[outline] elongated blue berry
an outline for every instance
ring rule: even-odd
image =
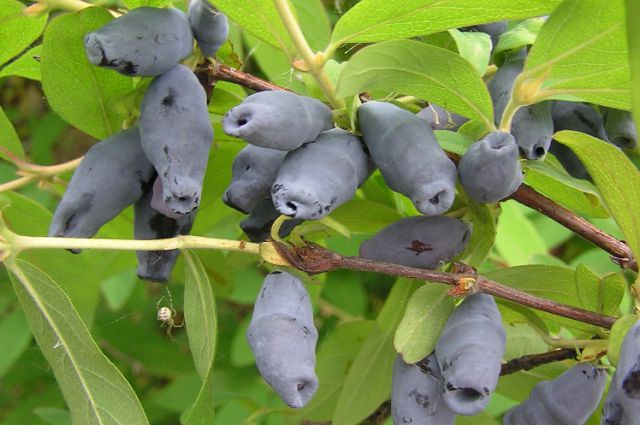
[[[224,193],[223,200],[226,205],[245,213],[249,213],[255,209],[258,203],[266,199],[270,202],[271,194],[271,187],[288,152],[248,145],[239,152],[232,163],[232,181]]]
[[[253,94],[244,99],[242,103],[228,111],[223,120],[223,129],[229,135],[240,138],[254,145],[266,148],[288,151],[293,150],[304,144],[315,140],[322,131],[328,130],[333,127],[331,110],[317,99],[301,96],[284,90],[260,92]]]
[[[611,381],[607,397],[604,405],[601,425],[633,425],[637,424],[640,417],[640,321],[637,321],[633,327],[627,332],[622,345],[616,371]]]
[[[163,75],[154,79],[145,93],[141,107],[140,129],[142,148],[157,171],[162,184],[162,200],[168,209],[177,215],[187,214],[197,208],[201,198],[203,181],[209,157],[209,152],[213,139],[213,128],[209,117],[205,92],[195,75],[186,67],[179,64]]]
[[[134,223],[134,238],[141,240],[170,238],[180,235],[187,235],[191,229],[197,211],[175,218],[166,217],[152,207],[151,202],[153,195],[153,189],[151,186],[135,204],[134,209],[135,216]],[[180,253],[179,249],[174,250],[140,251],[136,251],[138,263],[137,274],[139,278],[159,282],[167,282]]]
[[[157,76],[166,72],[183,59],[189,56],[193,49],[193,34],[187,16],[180,10],[173,8],[167,8],[139,7],[108,23],[99,29],[86,35],[84,40],[85,50],[89,61],[95,65],[113,69],[124,75],[135,76]]]
[[[455,420],[455,413],[450,410],[443,398],[443,387],[439,367],[433,354],[423,361],[427,366],[427,371],[416,365],[406,364],[398,354],[393,366],[391,404],[391,411],[393,423],[399,425],[409,424],[414,425],[452,425]]]
[[[576,365],[553,380],[540,382],[534,388],[529,398],[506,413],[503,421],[503,425],[532,425],[537,424],[560,425],[583,425],[591,415],[598,405],[606,383],[606,374],[601,370],[596,368],[590,363]]]
[[[280,168],[271,190],[273,203],[280,213],[296,218],[309,219],[320,219],[353,197],[357,189],[366,179],[371,171],[371,165],[358,138],[345,130],[334,129],[320,134],[316,140],[288,153]]]
[[[449,262],[464,249],[469,240],[471,230],[463,221],[446,216],[428,217],[406,217],[386,227],[377,233],[370,239],[363,242],[360,247],[360,256],[369,259],[390,262],[412,267],[435,269],[442,263]]]
[[[435,354],[441,371],[444,384],[444,400],[452,411],[462,415],[472,415],[484,410],[497,384],[501,369],[501,361],[505,347],[505,334],[500,314],[492,295],[478,293],[467,297],[456,309],[449,319],[436,345]]]
[[[631,112],[612,108],[601,107],[605,127],[605,131],[610,141],[617,146],[623,148],[634,148],[637,144],[637,130]]]
[[[188,15],[194,35],[201,50],[207,56],[214,56],[218,50],[227,39],[229,29],[227,17],[210,4],[208,0],[191,0],[188,11]]]
[[[92,146],[85,155],[68,185],[64,195],[55,212],[49,230],[49,236],[88,238],[94,236],[103,225],[112,219],[128,206],[136,202],[150,184],[155,174],[153,167],[141,149],[139,128],[132,128],[120,132]]]
[[[373,160],[378,167],[388,186],[393,190],[403,194],[411,199],[418,210],[425,215],[439,215],[447,211],[452,205],[455,195],[456,167],[439,145],[429,125],[424,121],[413,114],[389,103],[371,101],[360,106],[358,110],[359,123],[363,134],[363,139]]]
[[[256,364],[263,378],[280,396],[289,407],[300,408],[306,405],[314,395],[318,385],[318,381],[314,371],[316,362],[315,351],[318,335],[313,322],[313,314],[308,294],[301,281],[289,273],[276,271],[267,276],[255,302],[253,314],[247,333],[247,339],[256,359]]]
[[[511,132],[522,156],[531,160],[538,160],[543,159],[549,149],[554,131],[553,120],[551,114],[551,103],[549,101],[521,107],[514,115],[511,126]],[[514,82],[523,70],[526,53],[525,48],[511,54],[489,83],[488,87],[494,106],[494,114],[497,126],[500,122],[505,108],[511,96]]]
[[[509,196],[519,187],[523,179],[521,166],[518,160],[518,150],[512,135],[504,132],[496,131],[489,134],[479,141],[471,145],[460,161],[458,168],[461,183],[468,195],[477,202],[484,203],[496,202]]]

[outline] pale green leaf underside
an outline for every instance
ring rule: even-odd
[[[348,62],[340,77],[337,90],[339,97],[348,97],[365,91],[382,90],[415,96],[435,103],[452,112],[483,122],[487,128],[493,128],[493,112],[491,100],[487,89],[482,79],[472,65],[460,56],[448,50],[410,40],[394,40],[369,46],[356,53]]]
[[[394,344],[396,351],[401,354],[405,362],[412,364],[421,360],[432,352],[451,312],[454,308],[454,299],[448,295],[449,288],[445,285],[434,283],[427,283],[416,291],[410,299],[403,317],[395,333]]]
[[[186,420],[184,425],[206,425],[212,423],[215,411],[213,399],[213,380],[215,356],[217,333],[217,319],[215,301],[212,289],[204,267],[195,253],[187,250],[181,252],[185,259],[185,318],[190,347],[198,373],[203,381],[202,386],[195,402]]]
[[[435,33],[449,29],[509,19],[519,19],[549,14],[562,0],[362,0],[351,9],[337,22],[332,38],[332,43],[336,45],[347,43],[370,42],[413,37]]]
[[[12,282],[20,303],[26,314],[32,330],[40,348],[52,369],[70,410],[74,423],[86,425],[148,425],[148,421],[134,391],[120,372],[99,349],[70,301],[57,284],[42,271],[30,264],[21,260],[14,260],[9,263]]]

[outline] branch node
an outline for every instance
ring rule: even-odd
[[[339,267],[342,257],[338,254],[325,249],[319,245],[314,243],[309,243],[302,247],[290,247],[277,241],[273,241],[273,245],[279,253],[298,269],[310,274],[315,274],[327,272],[335,270]]]

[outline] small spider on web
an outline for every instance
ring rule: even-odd
[[[164,306],[160,307],[161,302],[164,300],[165,296],[162,296],[159,300],[156,305],[157,309],[157,320],[162,322],[160,327],[168,327],[166,332],[167,336],[172,337],[172,328],[180,328],[184,326],[184,322],[182,320],[178,322],[176,321],[177,313],[173,305],[173,299],[168,287],[165,286],[168,302],[169,300],[169,306]]]

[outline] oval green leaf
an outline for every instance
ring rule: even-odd
[[[440,335],[446,324],[448,318],[454,308],[454,298],[448,295],[448,287],[444,285],[435,283],[427,283],[416,291],[409,301],[403,317],[395,333],[394,344],[396,351],[401,354],[406,363],[414,364],[423,359],[433,351]]]
[[[216,0],[215,5],[219,9],[230,19],[236,23],[244,30],[252,34],[256,37],[281,50],[291,56],[294,51],[291,40],[276,8],[272,0]]]
[[[519,19],[544,15],[553,10],[562,0],[362,0],[343,15],[336,25],[332,38],[332,45],[361,42],[373,42],[432,34],[449,29],[508,19]]]
[[[9,153],[18,157],[24,160],[24,150],[13,125],[8,118],[0,106],[0,146],[4,149],[0,149],[0,158],[5,159],[11,163],[11,159]],[[7,152],[3,151],[6,149]]]
[[[562,131],[554,134],[554,139],[570,148],[580,159],[593,179],[609,211],[624,235],[625,240],[636,258],[640,258],[640,217],[638,213],[640,209],[640,172],[620,149],[601,140],[582,133],[571,131]]]
[[[492,102],[486,86],[474,67],[467,61],[458,55],[448,50],[411,40],[398,40],[380,43],[366,47],[355,54],[348,62],[340,77],[337,90],[337,96],[345,98],[365,91],[376,90],[386,90],[414,96],[438,104],[450,111],[482,122],[488,128],[494,128]]]
[[[48,18],[47,14],[37,17],[26,16],[23,12],[25,5],[17,0],[3,0],[0,4],[0,66],[16,56],[28,47],[40,36],[45,27]]]
[[[545,79],[541,94],[543,98],[564,95],[572,95],[585,101],[627,110],[630,106],[628,54],[623,0],[566,0],[551,15],[540,31],[527,59],[523,73],[528,77],[541,77]]]
[[[68,122],[91,136],[101,139],[120,130],[123,117],[118,115],[112,107],[112,103],[133,89],[133,79],[119,74],[115,71],[96,67],[89,62],[84,51],[83,38],[89,32],[102,26],[111,20],[112,16],[104,9],[92,7],[77,13],[61,15],[50,23],[45,33],[41,61],[42,83],[45,95],[52,109]]]
[[[196,254],[188,250],[182,251],[185,261],[185,289],[184,298],[186,326],[190,347],[196,368],[203,382],[201,389],[184,423],[186,425],[206,425],[212,423],[215,411],[213,396],[213,371],[214,367],[217,332],[217,316],[214,295],[208,278],[205,269]]]
[[[29,324],[41,350],[50,365],[71,412],[73,423],[92,425],[146,425],[150,424],[134,391],[120,372],[100,350],[68,298],[56,283],[47,275],[39,269],[24,261],[17,259],[7,264],[11,274],[11,279],[19,301],[26,314]]]
[[[614,324],[611,330],[607,355],[609,359],[614,366],[618,363],[621,347],[625,337],[630,328],[637,322],[638,318],[634,313],[620,317]]]
[[[421,283],[416,282],[406,279],[398,279],[394,285],[377,319],[377,324],[364,342],[353,363],[345,380],[332,420],[332,425],[354,425],[358,424],[376,409],[383,402],[388,398],[391,387],[391,375],[392,367],[396,354],[392,343],[394,331],[401,319],[406,305],[412,295]]]

